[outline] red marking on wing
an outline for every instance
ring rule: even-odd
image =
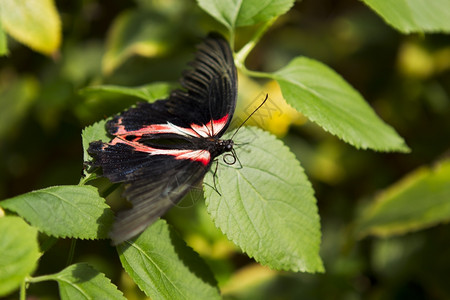
[[[117,129],[115,135],[119,136],[126,135],[133,135],[140,136],[148,134],[165,134],[170,133],[184,135],[189,135],[195,137],[200,137],[194,130],[189,128],[185,128],[168,123],[169,124],[154,124],[145,126],[138,130],[126,130],[124,125],[118,124]]]
[[[129,141],[121,137],[115,137],[110,143],[106,145],[115,145],[119,143],[126,144],[132,147],[137,151],[143,152],[147,153],[151,155],[168,155],[173,156],[177,159],[188,159],[201,162],[204,166],[208,165],[211,159],[211,155],[209,151],[205,150],[194,150],[184,149],[180,150],[172,149],[159,149],[147,146],[142,144]]]
[[[169,133],[195,137],[210,137],[217,134],[219,132],[226,126],[228,120],[229,114],[218,120],[213,120],[204,125],[191,124],[191,128],[186,128],[179,126],[173,124],[169,122],[166,124],[157,124],[147,125],[138,130],[130,131],[132,130],[126,130],[124,125],[122,125],[122,118],[119,119],[117,125],[117,130],[115,134],[116,136],[120,136],[131,135],[140,136],[148,134],[167,134]]]
[[[216,134],[222,130],[226,125],[229,119],[229,114],[226,115],[220,119],[216,120],[213,121],[215,133]]]
[[[228,114],[223,117],[222,118],[217,120],[213,120],[209,122],[205,125],[201,125],[193,124],[191,126],[192,129],[196,132],[202,137],[210,137],[215,135],[219,132],[226,126],[228,119],[229,115]]]

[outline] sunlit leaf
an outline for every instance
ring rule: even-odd
[[[317,61],[303,57],[297,57],[281,70],[269,75],[279,82],[283,96],[289,104],[327,131],[358,148],[364,149],[368,148],[381,151],[396,151],[405,152],[409,151],[402,138],[396,133],[394,129],[380,119],[357,91],[346,82],[342,77],[325,65]]]
[[[321,237],[319,217],[313,190],[301,166],[289,149],[273,136],[259,129],[254,128],[250,129],[242,128],[236,139],[240,146],[236,146],[236,150],[239,160],[232,167],[221,162],[216,172],[217,177],[214,184],[212,171],[205,178],[205,197],[208,210],[215,223],[227,236],[231,240],[250,256],[255,258],[259,262],[274,269],[310,272],[322,272],[323,268],[319,253],[319,249]],[[215,185],[218,192],[213,189]]]
[[[383,0],[362,0],[383,18],[388,24],[405,33],[416,32],[450,32],[450,0],[434,0],[430,1],[418,0],[395,0],[391,1]]]
[[[56,186],[30,192],[0,202],[1,207],[8,209],[17,213],[40,230],[49,235],[65,238],[65,237],[85,239],[89,239],[106,238],[113,220],[113,213],[103,198],[99,196],[97,189],[91,186],[71,186]]]
[[[199,6],[217,20],[230,29],[236,27],[253,25],[262,22],[267,21],[274,17],[284,14],[290,9],[295,1],[291,0],[252,0],[230,1],[212,0],[214,1],[206,0],[197,0]]]
[[[123,295],[111,281],[102,273],[85,263],[80,263],[69,266],[57,274],[46,276],[49,279],[56,280],[58,283],[60,296],[62,300],[79,299],[126,299]]]
[[[446,222],[450,221],[450,161],[441,162],[436,168],[432,169],[423,167],[411,174],[382,193],[371,206],[370,205],[357,221],[357,235],[362,236],[370,234],[382,236],[388,236],[426,228],[442,222]]]
[[[37,261],[39,257],[39,249],[37,239],[37,230],[30,226],[19,217],[11,216],[4,216],[0,218],[0,296],[4,296],[16,289],[25,278],[28,275],[35,269]]]
[[[14,38],[24,44],[36,51],[49,55],[57,51],[61,42],[61,22],[53,0],[2,0],[0,3],[0,18],[6,32]]]
[[[80,89],[80,94],[87,97],[90,96],[95,96],[100,98],[115,94],[119,95],[123,95],[136,97],[145,100],[149,102],[153,102],[159,99],[163,99],[167,97],[172,89],[174,89],[175,85],[170,83],[162,82],[158,82],[152,83],[142,86],[136,87],[128,87],[113,85],[104,85],[87,87],[81,90]]]
[[[136,283],[147,295],[153,299],[220,299],[219,292],[212,274],[206,265],[194,251],[186,245],[168,225],[164,220],[159,220],[136,238],[131,241],[124,242],[117,247],[123,267]]]

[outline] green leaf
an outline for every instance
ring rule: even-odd
[[[123,266],[127,272],[144,292],[153,299],[220,299],[219,293],[213,275],[206,265],[194,251],[186,245],[168,225],[164,220],[159,220],[131,242],[125,242],[117,246],[117,249]]]
[[[112,72],[130,57],[134,55],[139,55],[147,57],[152,57],[160,55],[166,52],[170,48],[168,42],[175,39],[173,27],[169,26],[169,21],[156,14],[153,14],[147,11],[135,10],[122,13],[123,14],[116,18],[109,33],[106,52],[102,62],[104,73],[108,74]]]
[[[126,299],[121,292],[117,288],[104,274],[96,270],[92,267],[85,263],[80,263],[69,266],[57,274],[45,276],[48,279],[56,280],[58,282],[60,295],[61,299],[120,299]]]
[[[89,149],[89,144],[92,142],[100,140],[104,142],[109,142],[111,138],[109,137],[108,136],[105,127],[107,120],[102,120],[100,121],[95,123],[91,125],[84,128],[82,132],[83,157],[83,161],[89,161],[90,157],[88,153],[87,152],[88,147]]]
[[[450,222],[450,159],[439,164],[435,169],[431,169],[423,167],[414,172],[382,193],[364,212],[357,221],[356,231],[359,236],[364,236],[370,234],[380,236],[386,236],[402,234],[406,232],[423,229],[442,222]]]
[[[83,162],[88,162],[92,160],[91,156],[88,154],[87,150],[89,147],[89,143],[100,140],[104,142],[109,142],[111,138],[107,134],[105,127],[107,120],[102,120],[91,125],[84,128],[82,132],[83,157]],[[83,168],[83,174],[85,182],[95,179],[97,177],[96,173],[90,173],[89,168]]]
[[[230,1],[212,0],[197,0],[199,6],[205,11],[228,28],[232,29],[243,26],[248,26],[267,21],[277,16],[284,14],[291,8],[295,1],[291,0],[243,0],[235,1],[237,0]]]
[[[85,127],[81,133],[81,137],[83,142],[84,155],[83,157],[86,162],[89,157],[87,151],[87,147],[88,149],[91,142],[98,141],[109,142],[110,138],[107,133],[105,128],[106,122],[106,120],[102,120],[90,125]]]
[[[1,23],[1,18],[0,21],[0,56],[4,56],[9,54],[7,41],[7,37],[5,32]]]
[[[397,0],[393,1],[379,0],[362,0],[384,19],[389,24],[400,31],[405,33],[416,32],[450,32],[450,0],[435,0],[431,1],[415,0]]]
[[[66,238],[64,237],[87,239],[107,238],[107,234],[113,221],[113,213],[103,198],[99,196],[97,189],[91,186],[54,186],[20,195],[0,202],[0,206],[15,212],[24,218],[34,226],[45,233],[52,236]]]
[[[49,55],[57,51],[61,42],[61,22],[53,0],[2,0],[0,3],[0,18],[5,31],[18,41],[26,45],[36,51]]]
[[[382,121],[356,90],[352,87],[339,75],[325,65],[317,61],[303,57],[297,57],[281,70],[269,75],[279,82],[283,96],[289,104],[327,131],[358,148],[364,149],[368,148],[381,151],[393,151],[408,152],[409,148],[405,144],[403,139],[396,133],[394,129]]]
[[[241,128],[238,137],[242,144],[236,147],[237,156],[240,162],[232,166],[222,163],[218,166],[216,179],[214,184],[212,172],[208,173],[204,181],[204,185],[207,208],[215,223],[226,235],[246,253],[261,263],[275,269],[310,272],[322,272],[323,268],[319,253],[321,235],[319,217],[313,190],[302,168],[295,157],[283,143],[268,133],[256,128]],[[213,189],[215,185],[220,194]]]
[[[34,271],[39,257],[39,249],[37,239],[37,230],[26,223],[20,218],[15,216],[5,216],[0,218],[0,296],[4,296],[18,288],[28,274]]]
[[[153,102],[159,99],[163,99],[167,97],[171,90],[175,88],[174,84],[163,82],[157,82],[138,87],[126,87],[114,85],[104,85],[87,87],[80,90],[80,94],[87,97],[91,96],[95,96],[100,98],[105,97],[116,94],[119,95],[123,95],[135,97],[145,100],[149,102]]]

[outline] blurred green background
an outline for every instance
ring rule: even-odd
[[[413,151],[409,154],[381,153],[358,150],[330,135],[317,126],[290,112],[284,105],[276,85],[240,77],[240,108],[266,93],[279,104],[281,114],[265,120],[266,127],[282,138],[300,160],[316,191],[323,234],[321,252],[326,274],[307,274],[272,271],[255,263],[229,242],[212,224],[201,201],[192,202],[190,197],[166,216],[186,240],[211,266],[225,295],[230,299],[450,299],[450,292],[448,271],[450,266],[450,226],[442,225],[397,237],[353,240],[351,232],[355,217],[377,194],[420,166],[432,164],[450,154],[450,36],[441,34],[403,35],[386,25],[381,18],[358,0],[305,0],[297,3],[288,13],[277,20],[248,58],[247,67],[253,70],[274,71],[285,65],[295,56],[304,55],[321,61],[333,68],[357,89],[384,120],[395,128]],[[156,81],[176,82],[192,57],[195,46],[210,30],[224,30],[192,1],[174,0],[164,1],[81,0],[77,1],[55,1],[62,23],[63,42],[59,53],[46,57],[10,39],[8,56],[0,59],[0,200],[51,185],[78,184],[83,166],[81,140],[81,131],[85,126],[118,112],[135,103],[136,99],[109,95],[103,97],[78,95],[78,91],[83,87],[100,84],[137,86]],[[92,263],[116,283],[128,299],[140,299],[144,297],[123,271],[114,248],[106,241],[79,241],[77,245],[74,260]],[[36,275],[57,272],[65,265],[70,246],[70,240],[59,240],[41,259]],[[48,299],[57,297],[56,282],[31,285],[28,294]],[[237,48],[249,38],[253,28],[238,31]],[[120,189],[109,196],[108,201],[115,210],[119,205]]]

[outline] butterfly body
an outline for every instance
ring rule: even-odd
[[[138,234],[155,221],[180,200],[191,188],[199,183],[210,168],[215,158],[226,152],[233,151],[233,141],[220,139],[230,124],[236,106],[237,90],[237,78],[232,53],[226,40],[217,34],[209,36],[199,47],[195,59],[190,65],[193,68],[185,72],[181,80],[182,90],[174,90],[168,98],[151,103],[140,103],[107,121],[106,129],[113,139],[108,143],[97,141],[91,143],[88,152],[94,159],[91,165],[101,167],[104,176],[113,182],[125,182],[124,196],[134,205],[131,209],[119,212],[110,235],[114,244],[120,243]]]

